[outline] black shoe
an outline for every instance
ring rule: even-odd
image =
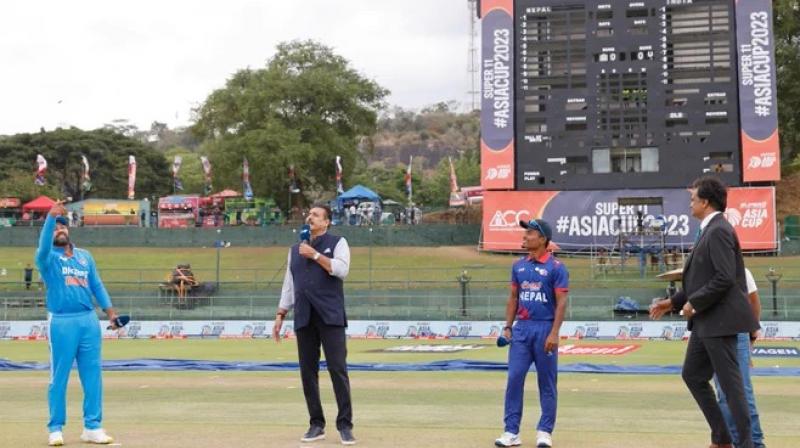
[[[342,445],[354,445],[356,444],[356,440],[354,437],[352,433],[352,429],[343,429],[339,431]]]
[[[308,430],[299,441],[304,442],[312,442],[325,439],[325,435],[324,428],[317,426],[311,426]]]

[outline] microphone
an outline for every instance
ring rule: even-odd
[[[301,228],[300,235],[299,235],[301,243],[304,242],[308,244],[310,244],[310,237],[311,237],[309,224],[303,224]]]
[[[116,325],[117,329],[121,328],[128,324],[130,320],[130,316],[126,315],[120,315],[114,319],[114,324]],[[106,330],[111,330],[113,326],[109,325]]]
[[[501,348],[506,346],[509,345],[510,341],[501,334],[497,339],[496,342],[497,347],[501,347]]]

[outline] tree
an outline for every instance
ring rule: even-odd
[[[53,198],[60,198],[61,193],[59,189],[52,184],[46,184],[42,186],[37,185],[33,182],[34,176],[33,171],[25,171],[17,169],[12,169],[6,173],[5,177],[0,182],[0,197],[16,197],[26,201],[33,199],[41,195],[44,195]]]
[[[0,185],[13,184],[24,177],[17,173],[28,173],[32,185],[36,154],[42,154],[48,161],[46,180],[50,195],[64,198],[71,197],[76,201],[82,197],[82,164],[81,155],[85,155],[90,164],[93,189],[83,197],[112,198],[123,198],[127,196],[127,177],[128,155],[135,155],[137,164],[136,197],[160,196],[170,191],[169,169],[163,155],[137,140],[108,129],[85,131],[75,128],[64,129],[59,128],[54,131],[14,135],[0,141]]]
[[[775,28],[775,39],[778,93],[778,107],[782,158],[784,162],[794,161],[800,154],[800,103],[800,2],[796,0],[774,0],[773,5]]]
[[[303,193],[309,199],[335,190],[334,160],[337,154],[342,157],[346,184],[359,157],[357,146],[362,136],[372,136],[376,129],[377,110],[383,107],[383,99],[389,93],[373,81],[365,78],[349,66],[349,62],[323,45],[309,40],[278,44],[276,55],[269,60],[265,68],[240,70],[227,81],[225,87],[212,92],[196,112],[198,119],[193,130],[206,140],[202,150],[207,150],[215,170],[215,185],[241,189],[241,163],[245,156],[249,161],[252,186],[257,196],[270,196],[280,202],[288,196],[289,181],[287,174],[290,165],[294,165],[299,182],[304,186]]]

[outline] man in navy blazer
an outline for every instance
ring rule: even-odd
[[[324,204],[310,209],[306,222],[310,228],[310,239],[295,245],[289,251],[288,262],[279,305],[273,329],[273,337],[279,342],[282,323],[288,311],[294,307],[294,329],[297,340],[300,370],[305,398],[310,417],[310,427],[301,439],[302,443],[325,439],[325,419],[320,399],[318,372],[320,357],[320,344],[324,350],[327,366],[332,381],[338,407],[336,425],[343,445],[354,445],[356,441],[352,433],[353,424],[350,386],[346,360],[346,318],[343,280],[349,274],[350,256],[349,246],[344,238],[327,233],[331,220],[331,209]]]
[[[759,327],[748,302],[744,263],[738,238],[723,214],[727,204],[727,191],[725,185],[715,177],[704,177],[695,181],[691,190],[690,206],[693,216],[701,221],[700,234],[683,270],[683,289],[672,296],[654,303],[650,310],[651,317],[656,320],[671,310],[680,310],[688,322],[687,327],[691,333],[682,372],[682,377],[704,415],[711,429],[712,448],[733,448],[732,440],[710,382],[715,373],[727,398],[740,438],[738,448],[752,448],[751,423],[743,386],[743,380],[737,361],[737,333],[754,333]]]

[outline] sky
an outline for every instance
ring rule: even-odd
[[[93,130],[120,118],[147,130],[153,121],[166,122],[171,128],[191,124],[193,109],[239,69],[264,67],[279,42],[310,38],[328,46],[350,61],[352,67],[391,91],[387,103],[414,110],[437,102],[455,100],[466,107],[470,103],[469,46],[469,13],[467,0],[196,0],[192,1],[114,0],[31,1],[3,3],[0,7],[0,136],[70,126]]]

